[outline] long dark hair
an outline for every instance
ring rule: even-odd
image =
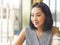
[[[52,30],[53,22],[52,16],[51,12],[49,8],[45,3],[41,2],[39,3],[35,3],[32,7],[32,8],[36,7],[40,8],[45,15],[45,20],[44,24],[43,31]],[[29,24],[32,29],[36,29],[36,28],[33,24],[31,20],[31,12],[30,15],[30,23]]]

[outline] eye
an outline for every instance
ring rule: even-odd
[[[30,15],[33,17],[34,17],[34,15]]]
[[[41,16],[39,13],[37,16]]]

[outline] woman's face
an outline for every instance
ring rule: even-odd
[[[31,13],[31,20],[35,27],[38,28],[43,26],[45,18],[45,16],[41,9],[37,7],[33,7],[35,8],[32,8]]]

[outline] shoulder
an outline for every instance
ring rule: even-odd
[[[20,33],[17,39],[16,40],[15,45],[22,45],[26,37],[25,32],[26,34],[26,30],[27,29],[23,28]]]
[[[52,30],[52,35],[53,33],[52,40],[52,45],[55,45],[56,44],[56,40],[54,40],[58,38],[58,27],[56,27],[54,26]]]
[[[57,37],[58,37],[58,27],[53,27],[52,33],[53,35],[53,39]]]
[[[30,27],[25,27],[21,30],[20,35],[22,34],[26,34],[26,31],[30,30]]]
[[[58,36],[58,27],[55,27],[55,25],[52,29],[53,37],[54,35]]]
[[[27,29],[23,28],[20,33],[19,36],[20,37],[25,37],[26,30]]]

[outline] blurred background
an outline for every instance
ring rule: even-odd
[[[37,2],[41,2],[41,1],[45,3],[49,6],[52,13],[54,24],[52,25],[58,27],[58,31],[57,29],[58,33],[58,37],[60,37],[60,0],[0,0],[0,45],[13,45],[14,42],[18,36],[20,32],[23,27],[29,26],[29,22],[30,10],[32,5]],[[57,40],[60,40],[60,38],[57,38]]]

